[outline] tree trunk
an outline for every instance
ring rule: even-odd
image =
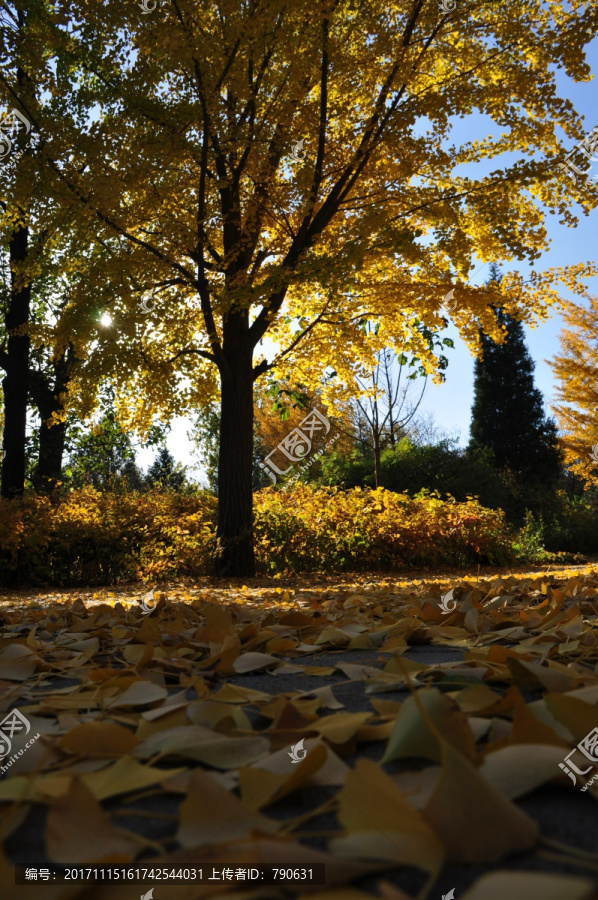
[[[39,457],[33,480],[36,491],[43,493],[50,493],[62,479],[62,461],[64,450],[66,427],[66,422],[62,421],[52,425],[48,424],[47,419],[42,418],[39,437]]]
[[[10,305],[5,318],[6,329],[9,334],[5,359],[6,374],[3,380],[5,417],[4,434],[4,457],[2,467],[2,497],[9,498],[22,496],[24,490],[25,468],[25,452],[30,340],[28,333],[20,333],[29,323],[31,284],[17,287],[20,276],[16,276],[14,267],[26,259],[28,250],[28,226],[20,226],[10,239],[11,285]]]
[[[54,373],[54,387],[52,388],[48,377],[40,372],[34,371],[30,373],[30,392],[41,416],[41,425],[39,435],[39,456],[33,479],[36,492],[50,493],[62,479],[62,463],[66,432],[66,422],[62,419],[52,425],[51,420],[54,413],[64,413],[63,398],[70,381],[75,360],[72,345],[67,352],[53,363]]]
[[[376,488],[381,487],[381,468],[380,455],[381,457],[379,434],[374,429],[373,434],[373,444],[375,463],[375,478]]]
[[[224,576],[251,577],[255,575],[255,560],[253,542],[252,471],[253,433],[253,389],[252,348],[242,341],[242,328],[237,331],[237,340],[224,341],[223,352],[228,364],[225,371],[221,369],[221,410],[218,479],[218,522],[217,535],[220,546],[215,562],[215,575]]]

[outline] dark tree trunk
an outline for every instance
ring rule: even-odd
[[[373,444],[375,463],[375,478],[376,488],[381,487],[381,453],[379,435],[377,431],[373,429]]]
[[[218,520],[217,535],[221,546],[215,561],[215,573],[220,576],[251,577],[255,575],[255,560],[253,542],[252,471],[253,433],[253,388],[252,349],[247,342],[245,329],[239,321],[236,327],[225,326],[223,353],[228,365],[221,368],[221,408],[218,480]]]
[[[62,474],[62,467],[66,430],[66,424],[62,417],[60,421],[52,423],[53,413],[63,413],[64,394],[70,380],[75,359],[72,346],[54,365],[54,387],[50,387],[49,380],[42,372],[30,372],[30,392],[40,414],[41,420],[39,439],[39,457],[33,479],[36,491],[47,493],[52,491],[61,480]]]
[[[24,490],[25,468],[25,451],[30,339],[25,330],[29,321],[31,288],[29,284],[19,286],[21,275],[15,272],[15,267],[26,259],[28,250],[28,226],[18,228],[10,240],[11,290],[9,308],[5,319],[6,329],[8,333],[7,353],[3,356],[6,374],[3,380],[5,417],[4,436],[4,457],[2,467],[2,497],[9,498],[22,496]]]
[[[34,475],[34,488],[41,493],[50,493],[62,479],[62,460],[64,451],[66,424],[64,420],[52,425],[48,425],[46,420],[42,419],[39,438],[39,459]]]

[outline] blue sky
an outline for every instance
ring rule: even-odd
[[[439,427],[450,433],[459,434],[462,445],[468,442],[471,405],[473,401],[473,358],[459,337],[457,330],[451,325],[444,334],[455,341],[455,349],[447,352],[449,363],[445,384],[438,386],[428,385],[420,410],[425,413],[431,413]],[[556,216],[547,216],[545,224],[551,247],[535,263],[535,268],[539,270],[596,260],[596,249],[598,245],[598,209],[594,209],[587,217],[577,206],[574,211],[579,215],[579,225],[573,229],[559,224]],[[551,367],[544,361],[553,357],[559,350],[558,336],[562,325],[561,317],[555,314],[550,319],[534,328],[524,326],[528,348],[536,366],[535,373],[536,385],[543,393],[547,410],[554,397],[555,387]],[[595,82],[575,83],[563,74],[557,73],[557,83],[561,96],[571,99],[577,111],[585,117],[586,134],[598,123],[598,96]],[[454,128],[458,137],[483,137],[491,123],[484,117],[471,117]],[[598,69],[598,37],[588,46],[587,59],[595,78]],[[475,284],[483,284],[488,277],[488,265],[471,280]],[[587,283],[592,293],[598,294],[598,278]],[[517,270],[527,275],[531,269],[525,264],[517,263]],[[568,150],[574,144],[561,135]],[[594,163],[590,175],[598,173],[598,163]],[[571,296],[564,289],[561,296]],[[475,131],[476,123],[480,130]]]
[[[420,408],[421,414],[432,415],[439,429],[459,437],[461,445],[468,442],[470,413],[473,398],[473,358],[451,324],[442,336],[455,340],[455,349],[447,351],[449,362],[445,384],[438,386],[429,384]],[[577,208],[580,220],[575,230],[559,224],[556,216],[547,216],[545,224],[550,242],[549,250],[535,262],[535,268],[539,270],[595,260],[598,235],[598,208],[586,216]],[[557,314],[535,328],[525,327],[526,339],[530,353],[536,364],[535,375],[537,386],[543,393],[547,410],[554,397],[554,382],[551,370],[546,361],[559,351],[558,336],[562,323]],[[571,100],[576,110],[583,116],[586,134],[598,123],[598,106],[595,80],[577,84],[560,72],[556,75],[560,95]],[[181,417],[173,421],[167,444],[176,461],[195,467],[195,477],[201,479],[201,467],[193,445],[186,436],[191,423]],[[487,117],[473,115],[464,120],[456,120],[451,141],[477,139],[499,131]],[[598,71],[598,36],[587,48],[587,59],[594,77]],[[144,469],[153,459],[154,451],[139,451],[138,461]],[[488,276],[488,266],[484,266],[472,280],[472,284],[483,284]],[[529,272],[529,266],[517,262],[517,268],[525,277]],[[489,169],[497,168],[497,159],[483,162]],[[573,143],[561,135],[566,148],[571,150]],[[590,290],[598,295],[598,283],[589,284]],[[594,163],[591,173],[598,173],[598,163]]]

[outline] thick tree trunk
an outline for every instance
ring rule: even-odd
[[[62,463],[66,432],[66,422],[62,420],[51,424],[52,414],[64,412],[63,396],[68,386],[75,360],[72,345],[66,353],[54,363],[54,388],[50,386],[49,379],[43,373],[34,371],[30,373],[30,392],[41,416],[41,425],[39,435],[39,458],[33,478],[36,491],[50,493],[62,479]]]
[[[50,426],[47,419],[42,419],[39,437],[39,457],[33,480],[36,491],[43,493],[50,493],[62,479],[62,461],[64,450],[66,427],[66,423],[62,421]]]
[[[25,451],[30,343],[29,334],[21,333],[29,323],[31,284],[19,287],[13,267],[26,259],[28,250],[28,227],[22,226],[14,233],[10,242],[10,256],[12,277],[10,304],[5,320],[7,330],[9,334],[5,359],[6,374],[3,380],[5,421],[4,430],[4,457],[2,467],[2,497],[9,498],[21,496],[24,490],[25,468]]]
[[[253,433],[253,389],[252,348],[245,345],[242,339],[230,341],[228,348],[225,337],[224,354],[228,362],[227,371],[221,371],[221,408],[218,483],[218,526],[217,531],[220,547],[215,563],[215,573],[220,576],[251,577],[255,575],[255,560],[253,542],[252,471]]]

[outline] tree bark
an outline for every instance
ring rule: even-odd
[[[33,480],[36,491],[46,493],[51,492],[62,479],[62,463],[66,432],[66,423],[61,415],[60,421],[52,424],[51,420],[54,413],[64,413],[64,396],[71,378],[75,361],[74,349],[71,344],[66,353],[53,363],[54,375],[54,384],[52,388],[49,377],[42,372],[30,371],[30,393],[38,409],[41,419],[39,438],[39,456]]]
[[[49,426],[46,420],[42,420],[39,438],[40,443],[38,464],[35,471],[33,480],[35,489],[40,493],[49,493],[56,488],[62,477],[62,461],[64,449],[66,430],[66,422],[62,421]]]
[[[224,576],[251,577],[255,575],[255,559],[253,543],[252,468],[253,433],[253,391],[252,348],[249,344],[245,329],[239,321],[236,326],[226,325],[224,331],[223,354],[227,364],[221,367],[221,406],[218,478],[218,520],[217,533],[219,548],[215,561],[215,575]]]
[[[8,337],[5,364],[6,375],[3,380],[5,419],[4,434],[4,456],[2,466],[2,497],[11,498],[22,496],[24,491],[25,469],[26,423],[27,410],[30,339],[25,330],[29,322],[31,290],[30,283],[17,288],[18,280],[15,276],[15,266],[27,258],[29,230],[27,226],[19,226],[10,240],[11,286],[10,302],[5,321]]]
[[[39,435],[39,453],[38,462],[33,477],[34,486],[36,491],[42,493],[50,493],[61,479],[62,471],[62,459],[64,450],[66,423],[62,421],[52,424],[51,419],[53,413],[63,410],[60,395],[65,386],[60,386],[58,377],[53,391],[50,387],[45,376],[38,372],[31,372],[30,377],[30,392],[37,407],[41,418],[41,423]]]
[[[375,478],[376,488],[381,487],[381,460],[380,462],[381,453],[379,435],[377,430],[373,429],[372,433],[373,435],[373,444],[375,464]]]

